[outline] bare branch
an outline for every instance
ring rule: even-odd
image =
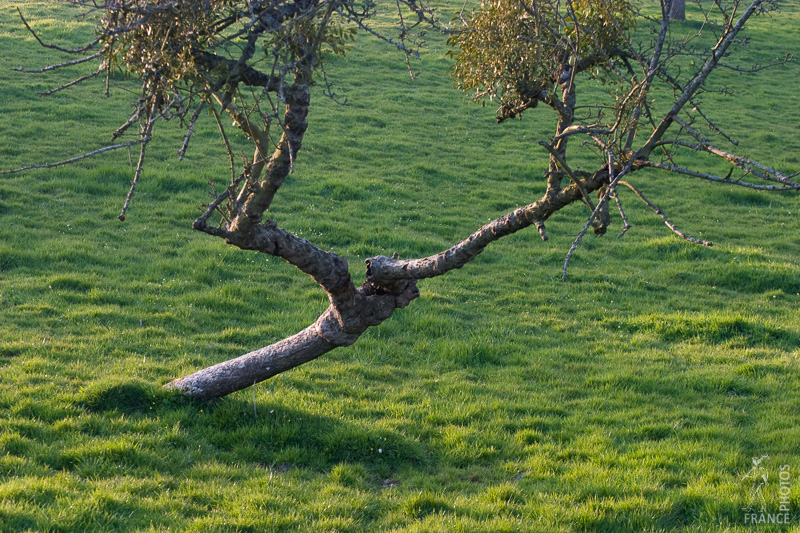
[[[85,63],[102,56],[104,52],[101,51],[94,54],[73,60],[57,64],[46,66],[40,69],[28,69],[21,67],[14,68],[11,70],[28,73],[42,73],[58,69]]]
[[[617,238],[623,237],[628,230],[632,227],[625,213],[621,202],[615,188],[614,189],[611,194],[617,204],[618,210],[622,219],[624,223],[623,227],[620,233]]]
[[[396,0],[397,10],[401,31],[400,38],[403,45],[405,48],[405,38],[408,32],[402,13],[402,9],[401,7],[400,0]],[[416,75],[415,75],[411,66],[410,60],[410,56],[408,52],[404,52],[405,58],[406,63],[409,74],[412,81],[416,79]]]
[[[141,114],[143,109],[144,99],[140,98],[136,103],[136,109],[125,123],[120,126],[112,135],[112,140],[113,140],[124,134],[127,129],[141,118]]]
[[[589,229],[607,204],[609,198],[614,186],[622,174],[620,173],[616,179],[612,180],[610,186],[607,187],[600,200],[597,206],[587,220],[584,226],[572,244],[565,258],[562,269],[562,281],[567,281],[567,272],[568,266],[574,252]]]
[[[683,92],[677,99],[670,110],[666,113],[647,141],[636,153],[635,158],[640,159],[646,159],[662,138],[664,134],[673,122],[678,113],[685,105],[704,84],[708,76],[716,67],[739,32],[747,21],[760,7],[764,0],[754,0],[735,24],[727,28],[717,43],[711,50],[711,55],[704,65],[687,86]]]
[[[704,119],[709,127],[718,134],[735,146],[738,146],[739,142],[728,135],[719,128],[702,110],[698,104],[691,100],[690,99],[690,103],[694,106],[693,109],[695,111]],[[678,121],[680,117],[676,117],[676,121]]]
[[[762,180],[784,184],[790,189],[800,187],[800,184],[793,182],[791,176],[787,176],[775,169],[764,165],[745,157],[730,153],[713,146],[688,124],[679,117],[675,117],[675,121],[688,133],[697,140],[697,144],[690,143],[679,139],[665,140],[661,141],[656,145],[671,145],[688,148],[694,151],[703,151],[722,158],[745,171],[748,175],[752,175]],[[731,172],[725,179],[725,181],[736,181],[730,179]]]
[[[739,67],[720,62],[719,66],[735,72],[749,74],[758,72],[769,69],[789,63],[794,62],[795,60],[794,56],[786,51],[784,59],[775,60],[771,60],[765,65],[755,64],[750,67]]]
[[[607,151],[608,157],[608,165],[610,182],[608,188],[608,192],[609,196],[614,198],[619,212],[624,224],[623,228],[617,238],[621,238],[630,228],[631,226],[625,213],[618,195],[617,192],[616,186],[619,180],[619,176],[614,176],[614,162],[613,153],[609,150]]]
[[[377,38],[386,42],[392,45],[405,54],[412,55],[417,59],[419,59],[419,52],[416,50],[410,49],[401,42],[398,42],[384,35],[368,26],[362,21],[360,17],[355,16],[352,12],[346,12],[337,7],[335,11],[344,18],[355,23],[358,27]]]
[[[140,154],[133,179],[132,179],[130,188],[118,219],[124,221],[133,195],[142,171],[144,162],[146,148],[151,136],[154,124],[158,117],[160,100],[157,96],[152,103],[150,116],[147,123],[144,128],[141,136],[142,140],[140,148]]]
[[[208,227],[207,222],[208,218],[212,215],[221,204],[230,197],[230,192],[227,190],[215,198],[212,202],[207,205],[205,205],[206,209],[202,215],[193,222],[193,229],[201,231],[219,237],[224,237],[226,234],[225,230],[213,227]]]
[[[559,153],[549,144],[544,141],[540,141],[539,144],[545,148],[557,162],[560,167],[564,170],[576,186],[580,189],[584,203],[593,212],[595,208],[581,182],[567,164]]]
[[[645,162],[643,165],[664,170],[675,173],[703,179],[708,181],[719,182],[740,186],[746,188],[757,190],[778,192],[785,191],[800,190],[800,184],[795,184],[783,186],[761,185],[747,182],[737,179],[731,179],[729,173],[728,177],[722,177],[711,174],[694,171],[679,166],[652,162]]]
[[[224,144],[229,158],[230,169],[231,175],[231,182],[235,181],[235,167],[234,156],[223,125],[221,121],[218,113],[215,108],[211,105],[211,110],[217,124]]]
[[[601,135],[610,135],[614,133],[615,129],[614,127],[608,129],[604,128],[598,128],[592,125],[588,126],[582,125],[574,125],[567,128],[559,134],[552,138],[554,141],[574,135],[578,134]]]
[[[105,72],[105,67],[101,66],[98,70],[88,74],[75,79],[63,85],[54,88],[44,92],[38,93],[41,96],[47,96],[76,85],[82,82],[95,77],[104,72]]]
[[[689,102],[693,107],[692,111],[698,113],[706,122],[711,129],[737,147],[739,143],[724,132],[703,112],[700,105],[693,98],[689,98]],[[672,85],[674,89],[683,92],[685,89],[674,76],[662,69],[659,73],[660,76]],[[685,122],[676,115],[675,119],[682,127],[686,127]]]
[[[419,259],[399,260],[383,256],[374,257],[366,260],[367,268],[367,280],[379,285],[395,282],[399,280],[420,279],[439,276],[451,270],[461,268],[479,255],[490,243],[534,224],[539,225],[556,212],[565,206],[582,199],[584,192],[591,192],[599,189],[608,182],[608,170],[604,168],[580,182],[584,191],[575,183],[545,196],[532,204],[517,209],[483,226],[467,238],[448,249],[435,255]]]
[[[206,105],[205,101],[200,103],[194,112],[190,119],[188,128],[182,145],[178,152],[179,161],[183,160],[188,147],[189,142],[193,133],[195,123],[198,119],[200,114]]]
[[[642,111],[642,107],[645,103],[646,96],[649,92],[653,78],[658,70],[666,40],[669,22],[669,15],[662,1],[662,17],[658,36],[650,63],[645,72],[644,82],[641,86],[641,92],[639,93],[638,104],[634,110],[632,116],[632,123],[628,130],[628,134],[623,149],[624,153],[630,151],[638,129],[639,121]]]
[[[609,147],[605,149],[608,155],[607,172],[607,183],[601,188],[602,194],[599,202],[596,208],[591,215],[570,248],[565,259],[562,270],[562,281],[566,281],[567,277],[567,269],[572,256],[577,247],[588,230],[602,213],[608,220],[609,216],[607,212],[609,199],[612,195],[616,195],[616,185],[620,182],[621,178],[630,173],[642,167],[635,159],[629,159],[618,173],[614,174],[614,161],[613,154]],[[602,231],[601,235],[605,233],[606,220],[600,222]],[[597,234],[597,227],[595,231]]]
[[[93,157],[106,152],[116,150],[122,148],[128,148],[135,145],[140,144],[149,140],[149,138],[142,138],[128,142],[104,147],[60,162],[30,165],[12,170],[0,171],[0,174],[12,174],[34,169],[49,169],[74,163],[81,160]]]
[[[32,29],[22,14],[21,10],[17,8],[19,16],[26,28],[42,47],[59,51],[70,54],[75,54],[84,53],[92,49],[101,41],[102,37],[97,38],[87,45],[83,47],[75,49],[67,49],[54,45],[43,42],[36,32]]]

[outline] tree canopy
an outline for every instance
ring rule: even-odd
[[[473,99],[484,102],[488,99],[498,99],[500,104],[499,119],[509,118],[549,98],[548,94],[561,78],[585,71],[595,73],[613,68],[612,58],[619,54],[630,37],[636,19],[633,4],[623,0],[585,0],[567,3],[564,7],[546,2],[524,2],[498,0],[481,2],[481,7],[460,18],[467,29],[450,34],[449,43],[457,48],[451,54],[454,58],[454,72],[457,86],[467,92],[473,91]]]

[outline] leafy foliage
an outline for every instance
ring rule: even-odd
[[[347,27],[348,21],[331,19],[337,4],[333,2],[306,3],[296,2],[247,2],[240,0],[160,0],[156,1],[130,0],[108,5],[99,26],[99,38],[107,66],[113,66],[143,81],[142,100],[168,102],[183,116],[191,106],[178,92],[208,100],[208,95],[220,90],[230,94],[236,93],[244,75],[250,74],[244,85],[252,85],[254,76],[259,76],[263,85],[270,75],[278,80],[291,73],[299,61],[304,61],[315,67],[319,67],[321,53],[344,55],[348,43],[355,36],[355,28]],[[266,72],[252,68],[266,66]]]
[[[448,42],[458,49],[450,54],[456,59],[453,71],[457,87],[473,94],[473,99],[483,102],[497,98],[503,110],[523,109],[535,106],[539,98],[562,79],[571,75],[571,69],[583,61],[601,68],[609,68],[609,54],[619,44],[623,42],[636,24],[631,4],[625,0],[581,0],[567,3],[534,1],[529,4],[513,0],[486,0],[467,17],[462,19],[467,29],[452,34]]]
[[[101,33],[101,40],[105,46],[108,59],[116,66],[137,77],[148,78],[154,83],[162,85],[172,85],[182,80],[195,78],[197,74],[192,52],[206,49],[218,39],[218,31],[230,25],[235,16],[236,0],[196,0],[160,1],[156,2],[136,0],[132,2],[121,2],[117,8],[108,8],[100,26],[106,30]],[[124,30],[117,32],[107,30],[117,28]]]

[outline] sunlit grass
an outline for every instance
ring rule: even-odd
[[[214,124],[202,123],[183,164],[174,157],[182,130],[166,128],[147,165],[126,223],[116,221],[131,178],[128,154],[115,154],[71,167],[0,177],[0,531],[158,530],[201,531],[751,531],[743,522],[749,487],[742,479],[754,456],[770,455],[771,476],[782,463],[798,472],[800,319],[800,207],[796,195],[768,195],[644,173],[637,184],[686,232],[714,241],[714,248],[692,246],[671,235],[658,217],[621,190],[633,229],[617,241],[618,220],[605,238],[587,238],[571,263],[569,283],[558,281],[564,256],[585,218],[585,208],[574,205],[548,222],[549,241],[527,231],[494,244],[469,267],[420,284],[422,297],[351,346],[211,405],[186,402],[159,387],[177,376],[283,338],[313,321],[328,303],[323,291],[298,271],[276,259],[233,249],[189,229],[212,179],[221,187],[228,173],[224,148],[215,142]],[[552,129],[552,117],[540,108],[498,127],[490,110],[471,105],[452,90],[443,49],[433,36],[416,82],[410,82],[402,58],[380,44],[365,39],[328,72],[348,107],[314,94],[309,135],[271,215],[281,226],[347,257],[358,280],[366,257],[397,251],[403,258],[437,252],[491,219],[540,196],[546,155],[535,144]],[[44,99],[34,95],[54,81],[9,71],[9,67],[54,62],[20,26],[14,8],[20,5],[39,30],[68,44],[88,30],[48,2],[12,0],[0,7],[0,168],[54,160],[100,146],[130,109],[122,88],[105,100],[97,89]],[[798,168],[798,65],[791,64],[769,72],[767,83],[725,72],[719,81],[736,88],[736,98],[708,95],[707,111],[729,120],[744,153],[780,167]],[[755,21],[750,54],[766,39],[769,54],[800,49],[800,20],[794,7],[779,17]],[[793,480],[790,504],[797,520],[800,494]],[[777,502],[777,485],[769,485],[767,501]],[[776,117],[768,101],[783,103]]]

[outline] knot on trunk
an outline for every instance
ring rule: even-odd
[[[318,319],[315,324],[316,333],[328,342],[336,346],[350,346],[357,340],[366,328],[366,325],[360,328],[355,324],[346,324],[352,320],[346,321],[336,309],[331,306]]]

